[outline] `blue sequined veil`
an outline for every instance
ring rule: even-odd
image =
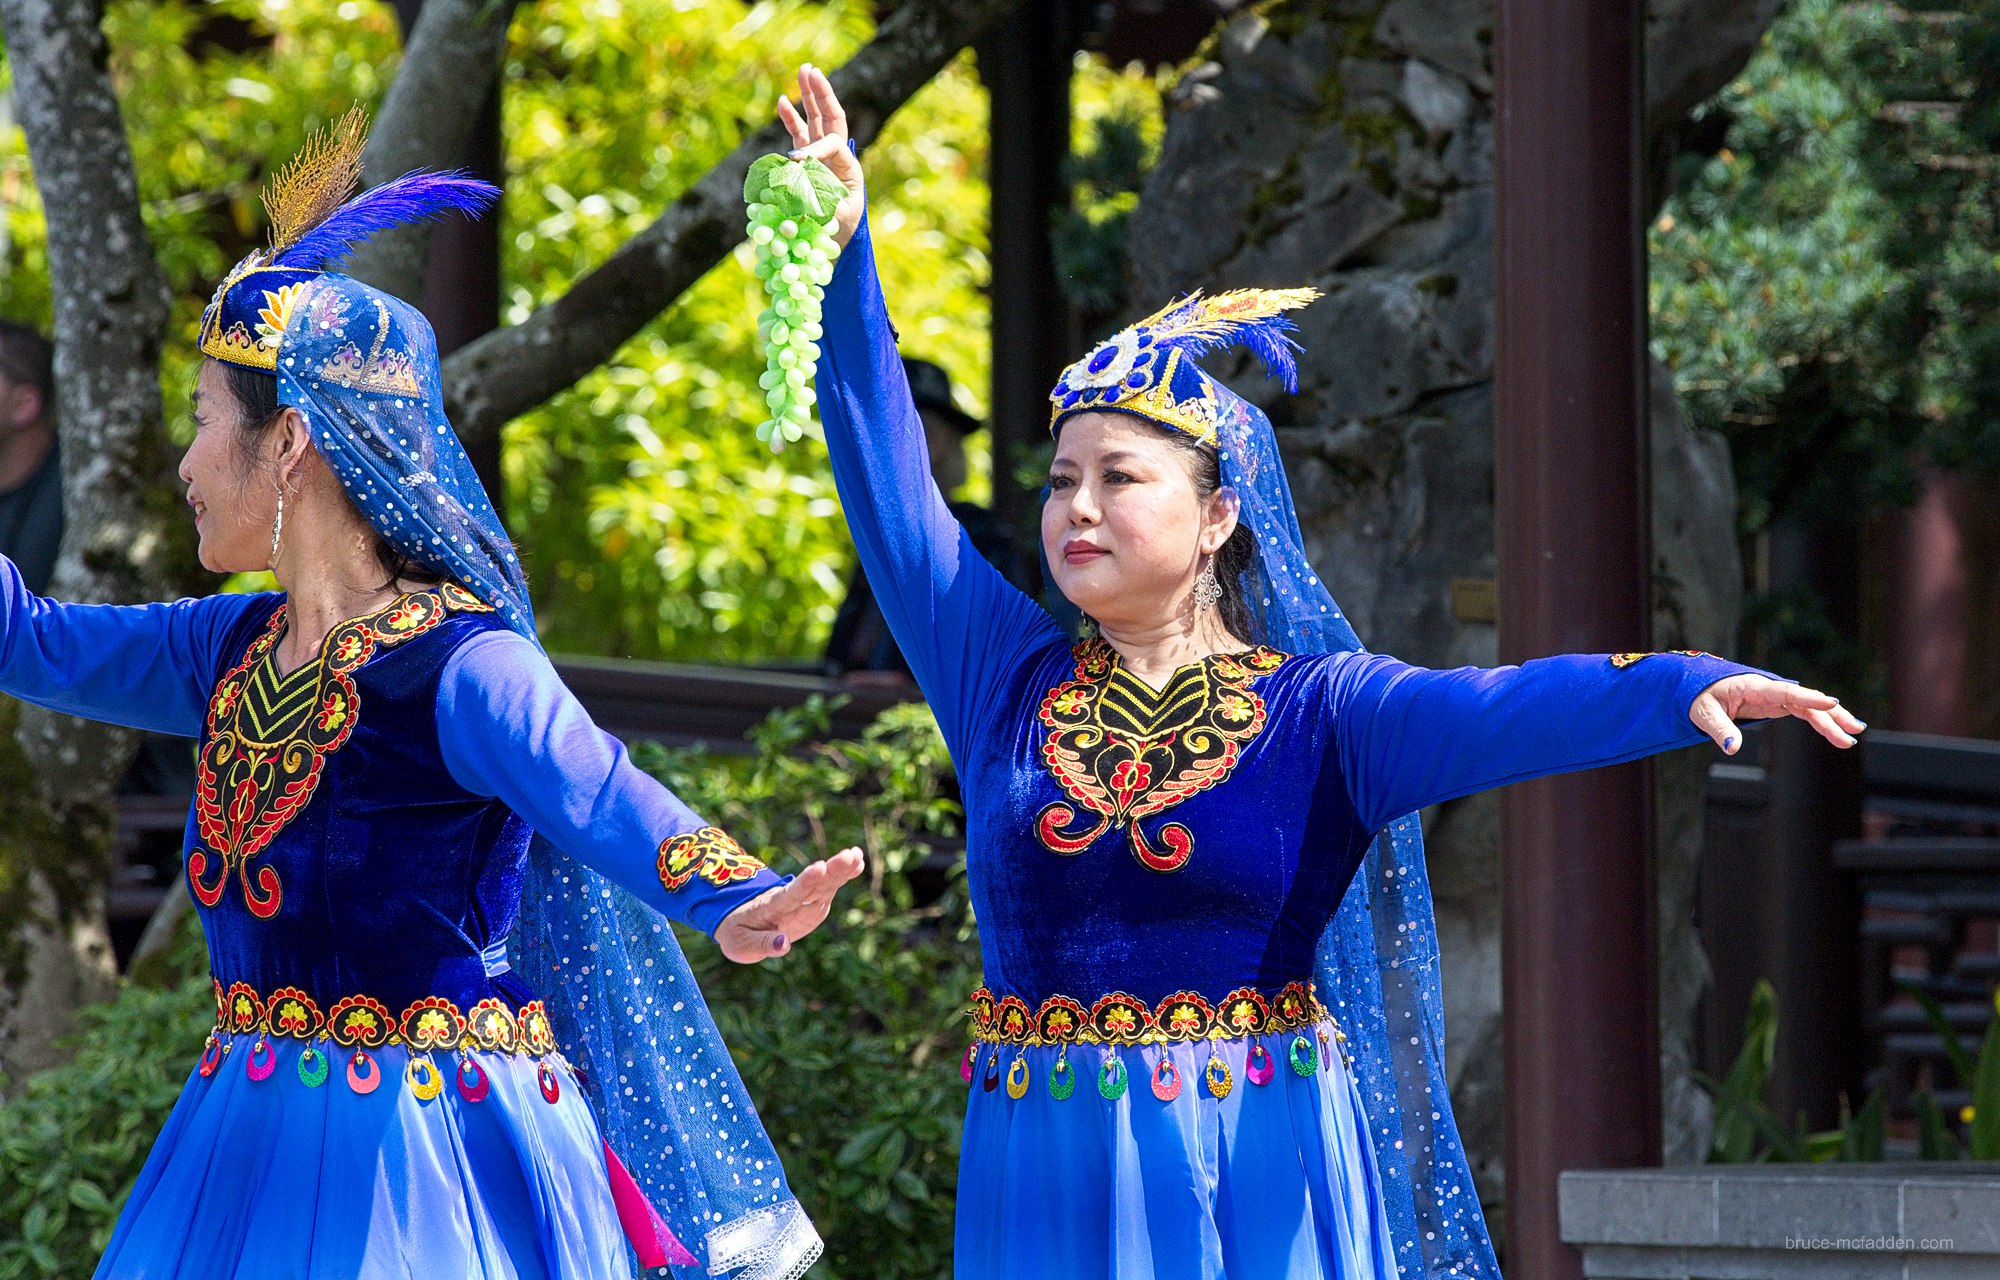
[[[274,248],[253,254],[231,272],[203,317],[203,352],[274,372],[281,403],[299,410],[315,446],[360,512],[398,551],[491,604],[511,629],[535,641],[533,611],[520,561],[443,409],[436,343],[428,322],[409,304],[327,269],[375,230],[486,205],[496,189],[459,175],[417,173],[340,203],[358,171],[360,124],[351,116],[331,143],[317,141],[278,180],[303,188],[272,202]],[[509,964],[546,1004],[563,1053],[581,1070],[608,1142],[682,1241],[708,1243],[707,1273],[749,1280],[796,1280],[820,1253],[819,1239],[786,1183],[782,1169],[667,920],[538,836],[531,846],[519,918],[508,942]],[[285,226],[285,209],[313,208],[308,224]],[[319,189],[346,183],[330,200]]]
[[[1316,978],[1319,992],[1346,1032],[1355,1075],[1368,1117],[1400,1272],[1411,1280],[1456,1277],[1497,1280],[1500,1274],[1453,1114],[1444,1069],[1444,1022],[1439,950],[1419,818],[1413,814],[1399,818],[1376,837],[1317,948]],[[1237,491],[1240,521],[1253,532],[1258,553],[1241,586],[1262,623],[1264,644],[1292,653],[1355,651],[1364,647],[1308,560],[1272,426],[1263,412],[1217,384],[1217,445],[1223,482]]]

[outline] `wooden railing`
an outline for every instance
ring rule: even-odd
[[[1913,1092],[1929,1085],[1950,1115],[1968,1099],[1947,1065],[1942,1038],[1904,987],[1920,991],[1939,1004],[1967,1050],[1976,1053],[1994,1011],[1993,995],[2000,973],[2000,742],[1872,731],[1863,743],[1868,835],[1835,845],[1835,864],[1859,877],[1862,905],[1860,937],[1863,996],[1874,1064],[1869,1083],[1885,1087],[1892,1113],[1909,1114]]]

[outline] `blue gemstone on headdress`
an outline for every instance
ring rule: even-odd
[[[1119,351],[1114,347],[1107,345],[1099,349],[1090,359],[1087,365],[1088,371],[1093,374],[1101,372],[1105,368],[1117,357]]]

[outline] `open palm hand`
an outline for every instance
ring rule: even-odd
[[[727,959],[747,965],[786,954],[792,943],[815,930],[827,918],[834,897],[840,887],[859,876],[865,868],[865,858],[860,848],[848,848],[832,857],[812,863],[788,883],[767,892],[735,909],[724,920],[713,935]]]
[[[1851,748],[1865,725],[1830,695],[1793,683],[1745,673],[1725,678],[1710,686],[1696,698],[1689,711],[1690,719],[1728,754],[1734,755],[1740,748],[1742,735],[1735,721],[1791,717],[1805,721],[1830,742],[1840,748]]]

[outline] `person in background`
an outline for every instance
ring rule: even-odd
[[[60,454],[53,424],[55,402],[51,344],[33,329],[11,321],[0,321],[0,553],[15,562],[31,591],[41,593],[48,589],[64,527]]]
[[[857,563],[849,578],[847,593],[836,616],[824,654],[828,675],[872,678],[898,683],[911,681],[909,668],[891,635],[865,574]],[[948,373],[932,362],[905,356],[902,362],[924,429],[931,475],[947,499],[962,489],[968,477],[964,439],[981,429],[982,424],[955,405]],[[1013,531],[989,508],[967,501],[951,501],[948,508],[966,529],[976,550],[1009,582],[1032,597],[1040,593],[1040,567],[1023,553]]]

